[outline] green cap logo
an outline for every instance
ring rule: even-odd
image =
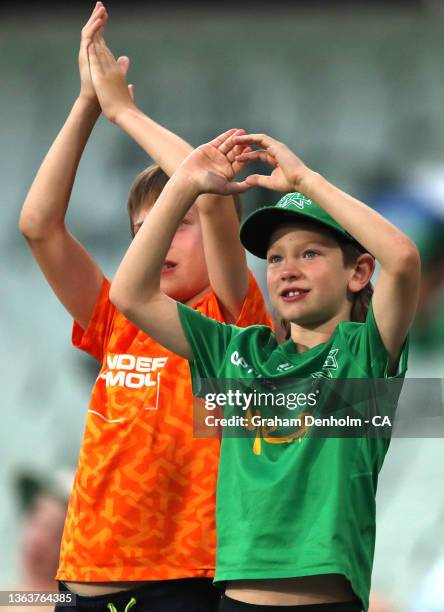
[[[311,200],[301,193],[296,192],[294,193],[289,193],[279,200],[275,207],[278,208],[287,208],[295,206],[301,210],[304,210],[305,206],[308,206],[314,203]]]
[[[304,219],[326,226],[348,241],[353,242],[364,252],[364,248],[356,242],[354,238],[322,208],[308,197],[299,192],[285,194],[274,206],[266,206],[255,211],[243,222],[240,233],[241,242],[252,254],[265,259],[271,234],[279,223],[296,223]]]

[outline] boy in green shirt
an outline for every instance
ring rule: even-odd
[[[237,135],[231,130],[193,151],[171,178],[122,261],[111,288],[110,298],[124,315],[166,347],[190,361],[195,391],[200,391],[201,378],[241,378],[273,380],[335,378],[385,378],[406,372],[406,336],[416,308],[420,266],[417,249],[405,235],[374,211],[338,189],[310,169],[283,144],[263,135]],[[367,608],[375,533],[375,494],[377,478],[389,441],[364,437],[348,439],[306,436],[302,441],[241,438],[223,437],[218,480],[216,580],[228,583],[221,607],[222,611],[272,610],[283,607],[300,612],[356,612]],[[159,279],[168,246],[180,220],[200,193],[234,194],[245,191],[256,184],[288,194],[274,206],[255,212],[244,224],[240,235],[246,248],[268,260],[267,282],[271,301],[287,329],[289,341],[279,346],[272,331],[262,326],[240,328],[215,322],[181,305],[161,292]],[[271,176],[252,175],[240,183],[232,182],[239,165],[253,159],[260,159],[274,166]],[[107,71],[93,44],[89,51],[91,72],[106,76]],[[381,273],[369,308],[374,257],[381,263]],[[261,150],[238,153],[240,146],[260,145]]]

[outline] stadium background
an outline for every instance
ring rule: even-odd
[[[425,295],[425,305],[416,325],[409,376],[442,378],[444,369],[443,269],[444,215],[444,79],[442,70],[444,2],[335,2],[163,4],[107,2],[110,17],[107,40],[113,52],[131,57],[130,82],[135,84],[137,104],[149,115],[196,145],[233,126],[268,133],[288,143],[309,165],[340,186],[378,208],[419,241],[431,281]],[[21,205],[43,156],[63,122],[78,91],[77,55],[80,30],[93,3],[48,5],[25,3],[3,7],[0,22],[0,58],[2,78],[1,115],[1,217],[2,339],[1,350],[2,396],[0,447],[0,587],[14,583],[19,570],[18,546],[21,519],[14,490],[17,470],[31,466],[50,472],[55,466],[75,462],[81,438],[89,391],[97,368],[91,360],[70,348],[70,319],[48,289],[17,229]],[[440,438],[394,439],[380,479],[374,586],[405,610],[427,570],[444,554],[443,522],[444,516],[444,440]],[[132,179],[150,160],[124,133],[100,118],[81,163],[67,220],[71,229],[96,259],[111,277],[129,242],[125,197]],[[269,202],[273,195],[258,190],[244,196],[245,210]],[[254,261],[250,263],[261,278],[264,270]]]

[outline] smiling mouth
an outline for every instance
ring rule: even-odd
[[[280,295],[284,301],[296,301],[302,299],[308,294],[309,290],[297,289],[287,289],[283,291],[282,291]]]

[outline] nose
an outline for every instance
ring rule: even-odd
[[[286,267],[281,271],[280,276],[281,280],[287,282],[299,279],[304,275],[298,266],[294,264],[285,266]]]

